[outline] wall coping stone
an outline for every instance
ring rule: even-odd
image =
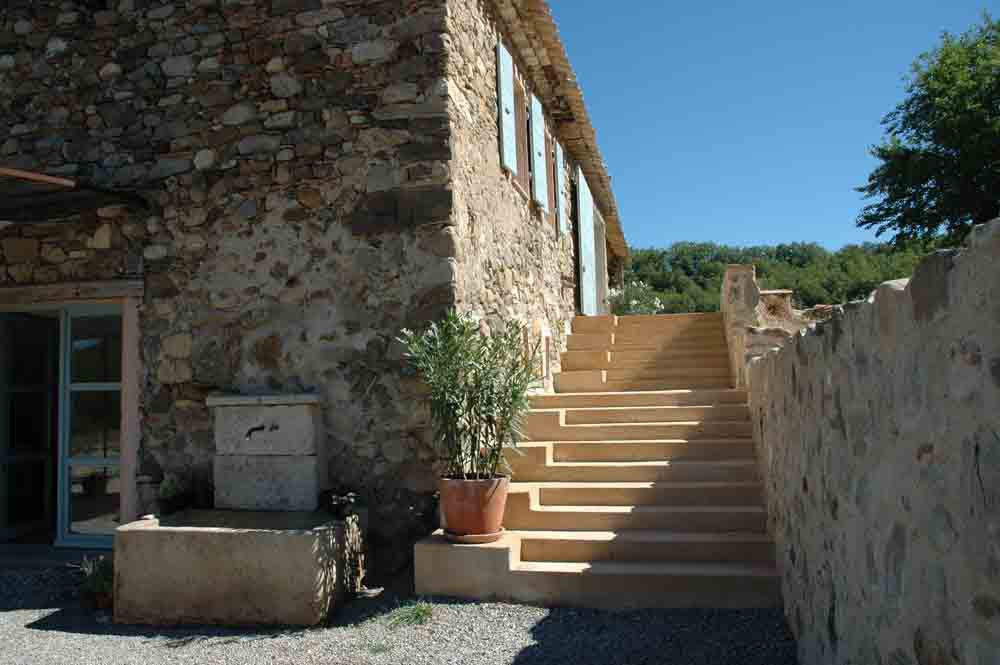
[[[285,394],[253,395],[219,394],[206,397],[206,406],[211,408],[220,407],[267,406],[310,405],[319,404],[321,400],[320,396],[316,394]]]

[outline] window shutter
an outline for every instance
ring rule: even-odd
[[[548,212],[548,193],[545,152],[545,123],[543,110],[540,102],[536,96],[531,95],[531,112],[530,121],[531,125],[532,171],[533,176],[532,183],[532,192],[534,200],[540,205],[542,209]]]
[[[597,277],[593,197],[585,176],[581,169],[577,166],[578,246],[578,258],[581,313],[588,316],[598,314],[597,291]]]
[[[566,234],[569,230],[569,223],[568,214],[566,208],[565,185],[565,167],[563,149],[560,143],[557,142],[555,147],[556,193],[556,207],[560,232]]]
[[[514,75],[514,68],[512,56],[502,42],[498,42],[497,49],[498,94],[500,141],[502,166],[516,175],[518,171],[517,164],[517,142],[515,114]]]

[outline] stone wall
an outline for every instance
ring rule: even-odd
[[[358,490],[374,508],[373,540],[392,543],[424,533],[434,521],[431,496],[435,481],[415,380],[402,374],[401,351],[393,341],[402,327],[418,327],[455,303],[455,241],[451,179],[452,157],[445,66],[448,28],[443,1],[294,0],[151,2],[141,0],[101,3],[12,0],[0,8],[0,156],[3,165],[63,174],[104,185],[134,188],[152,203],[153,212],[136,216],[113,208],[63,223],[0,227],[0,285],[112,278],[141,271],[147,284],[140,318],[144,367],[142,472],[158,476],[171,471],[195,488],[199,504],[211,503],[212,426],[204,398],[211,391],[321,393],[333,489]],[[406,559],[409,548],[401,544],[395,553]]]
[[[1000,294],[1000,220],[975,229],[965,250],[933,254],[919,265],[912,279],[884,283],[869,300],[837,307],[830,319],[791,337],[784,346],[750,362],[750,399],[755,438],[765,480],[770,526],[775,539],[789,622],[798,639],[802,664],[994,665],[1000,652]]]
[[[721,286],[720,303],[728,345],[733,387],[746,388],[748,381],[748,365],[751,360],[773,349],[779,348],[793,335],[813,322],[806,312],[795,310],[792,305],[792,290],[760,290],[755,278],[755,266],[732,264],[727,266]]]
[[[575,313],[576,286],[573,233],[560,233],[553,215],[546,215],[501,166],[498,125],[496,46],[502,29],[489,0],[448,0],[449,51],[448,66],[448,94],[453,110],[451,114],[454,155],[452,163],[454,195],[453,236],[457,264],[455,268],[458,308],[486,318],[513,317],[531,327],[534,340],[548,331],[553,336],[548,357],[550,371],[558,371],[559,351],[564,348],[566,325]],[[572,170],[567,162],[563,195],[567,213],[573,209],[569,184]]]

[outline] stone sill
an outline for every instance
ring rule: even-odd
[[[211,407],[269,406],[311,405],[320,403],[321,399],[318,394],[299,394],[247,395],[233,395],[221,394],[219,395],[211,395],[206,398],[206,406]]]

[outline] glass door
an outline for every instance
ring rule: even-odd
[[[0,313],[0,541],[23,540],[51,543],[54,519],[54,477],[56,453],[56,438],[57,358],[59,322],[58,311],[44,313]]]
[[[121,474],[120,469],[121,434],[121,389],[122,323],[121,308],[117,305],[70,306],[63,311],[60,418],[59,537],[56,544],[93,547],[110,546],[114,531],[120,523]]]

